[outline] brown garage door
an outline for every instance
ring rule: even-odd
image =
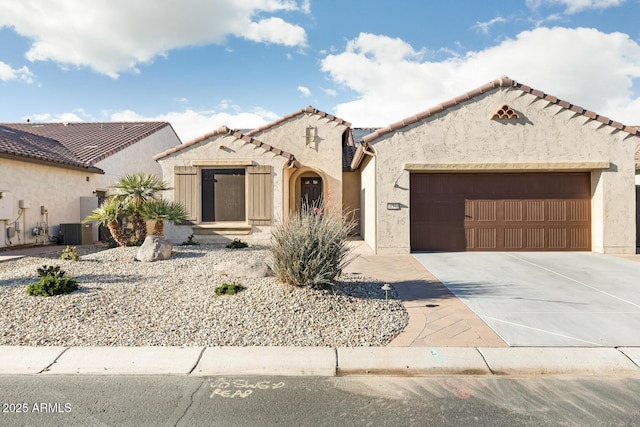
[[[590,177],[588,173],[572,173],[436,174],[411,173],[410,185],[411,249],[415,251],[524,251],[590,250],[591,241],[590,224],[590,202],[591,194]]]

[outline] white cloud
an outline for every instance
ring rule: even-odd
[[[285,22],[283,19],[276,17],[266,19],[248,23],[247,28],[243,35],[247,39],[257,42],[281,44],[288,46],[306,46],[306,34],[304,28]]]
[[[74,113],[63,113],[57,114],[45,113],[40,114],[35,114],[27,118],[33,122],[45,123],[50,122],[67,122],[69,123],[74,122],[81,122],[86,121],[78,115]]]
[[[34,76],[32,72],[26,66],[16,69],[5,63],[0,61],[0,81],[4,81],[19,80],[30,84],[34,82]]]
[[[542,4],[555,5],[560,5],[566,7],[565,13],[569,14],[577,13],[591,9],[603,9],[620,6],[627,0],[527,0],[525,4],[532,9],[538,9]]]
[[[170,122],[177,134],[183,142],[187,142],[208,133],[213,131],[223,125],[225,125],[232,129],[252,129],[276,120],[279,116],[274,113],[260,108],[257,108],[250,112],[238,112],[234,113],[215,111],[196,111],[189,109],[179,112],[171,112],[151,117],[141,115],[131,110],[127,110],[111,113],[108,120],[117,121],[165,121]]]
[[[454,56],[439,62],[422,61],[411,46],[397,39],[369,34],[363,34],[348,43],[344,53],[326,56],[322,62],[322,68],[336,83],[359,93],[359,100],[337,105],[335,113],[358,126],[382,126],[415,114],[504,75],[588,109],[595,111],[627,124],[640,123],[640,100],[637,93],[633,93],[633,82],[640,84],[640,45],[624,33],[604,33],[594,29],[542,28],[521,32],[515,39],[508,39],[493,47],[461,56]],[[395,55],[386,56],[391,43],[399,47]]]
[[[306,87],[302,86],[298,86],[297,89],[303,96],[307,97],[311,95],[311,90]]]
[[[476,23],[474,27],[475,28],[484,34],[489,34],[489,31],[492,26],[498,23],[503,23],[507,22],[505,18],[498,16],[486,22],[476,22]]]
[[[321,88],[321,89],[325,94],[326,95],[331,97],[335,97],[337,96],[337,92],[335,89],[331,89]]]
[[[137,71],[137,66],[151,61],[158,56],[165,56],[170,50],[187,46],[221,43],[229,35],[259,42],[302,47],[306,46],[306,33],[302,27],[289,23],[278,17],[264,17],[264,15],[296,10],[305,11],[306,3],[299,7],[296,2],[285,0],[201,0],[161,2],[153,0],[92,0],[90,8],[71,0],[1,0],[0,5],[0,28],[7,27],[19,34],[34,41],[25,56],[32,61],[54,61],[63,66],[87,66],[98,72],[116,78],[121,71]],[[263,18],[256,21],[258,14]]]

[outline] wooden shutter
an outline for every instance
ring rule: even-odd
[[[272,175],[272,167],[267,165],[262,165],[258,166],[252,166],[247,168],[248,180],[248,222],[252,225],[270,225],[272,218],[272,195],[273,191],[271,179]]]
[[[197,195],[198,186],[197,177],[197,167],[189,166],[176,166],[174,169],[174,195],[175,201],[182,203],[185,207],[187,212],[186,222],[195,222],[197,219],[198,200]]]

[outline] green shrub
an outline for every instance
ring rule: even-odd
[[[187,241],[185,241],[180,244],[181,246],[194,245],[199,245],[199,243],[198,242],[194,240],[194,234],[190,234],[187,238]]]
[[[64,271],[60,270],[60,266],[49,266],[45,265],[41,268],[38,268],[37,271],[40,278],[38,282],[32,283],[27,287],[27,294],[34,296],[50,296],[70,293],[78,289],[77,281],[72,277],[66,275]]]
[[[60,258],[62,260],[77,261],[79,258],[76,247],[72,247],[68,246],[62,251]]]
[[[239,284],[234,282],[235,283],[226,283],[216,288],[215,291],[216,295],[233,295],[245,289],[245,287]]]
[[[305,286],[313,288],[322,288],[333,283],[335,279],[342,271],[349,261],[347,257],[350,250],[347,244],[347,238],[349,234],[355,227],[354,216],[352,212],[343,213],[331,211],[325,212],[324,207],[303,204],[300,210],[286,221],[277,223],[273,226],[271,251],[273,260],[273,270],[277,279],[285,283],[297,286]]]
[[[226,245],[226,248],[235,249],[239,249],[248,247],[249,245],[245,242],[237,238],[233,240],[233,241]]]

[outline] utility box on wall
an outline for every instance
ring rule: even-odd
[[[61,243],[65,245],[89,245],[93,243],[93,227],[91,223],[76,223],[72,224],[60,224],[59,232],[61,239]]]
[[[13,208],[13,197],[11,192],[7,190],[0,190],[0,220],[9,220],[14,219]]]

